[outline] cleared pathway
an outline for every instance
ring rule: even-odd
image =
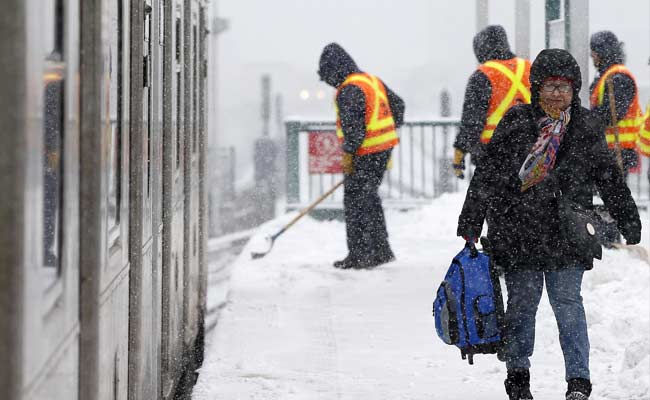
[[[274,231],[292,216],[285,216],[262,227],[232,267],[228,299],[219,316],[216,326],[207,338],[206,358],[193,394],[194,400],[237,399],[430,399],[452,400],[471,399],[502,400],[506,398],[503,389],[505,367],[492,356],[476,356],[473,367],[462,360],[454,347],[445,345],[435,336],[431,311],[434,293],[452,258],[462,247],[462,241],[455,237],[456,222],[463,196],[456,194],[443,197],[424,209],[406,213],[394,212],[387,215],[391,239],[398,261],[369,271],[339,271],[330,266],[332,262],[345,254],[344,225],[339,222],[302,221],[280,238],[268,257],[250,261],[250,252],[264,250],[263,237]],[[650,267],[630,251],[605,251],[604,259],[585,275],[583,289],[592,345],[591,358],[594,399],[650,400]],[[544,294],[537,321],[536,353],[533,357],[532,388],[536,400],[564,399],[565,384],[563,362],[552,312]],[[644,246],[648,245],[648,232],[644,231]]]

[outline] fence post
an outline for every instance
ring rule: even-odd
[[[442,155],[440,159],[440,164],[439,168],[440,174],[440,183],[441,193],[445,193],[452,192],[452,188],[451,181],[452,177],[451,164],[452,161],[449,156],[448,146],[449,126],[445,124],[442,128],[443,130],[443,138]],[[451,103],[450,94],[447,89],[443,89],[440,94],[440,115],[443,117],[450,117],[451,113]]]
[[[285,123],[286,135],[286,155],[287,165],[286,169],[287,179],[287,204],[295,204],[300,202],[300,181],[299,158],[299,141],[300,123],[296,121],[288,121]]]

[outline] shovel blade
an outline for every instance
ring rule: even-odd
[[[267,255],[271,250],[273,246],[274,242],[272,238],[267,236],[266,241],[267,242],[269,247],[267,251],[265,252],[251,252],[251,258],[254,259],[258,259],[263,257]]]
[[[267,255],[269,253],[267,252],[260,253],[256,252],[252,252],[251,254],[251,258],[254,259],[258,259],[263,257]]]

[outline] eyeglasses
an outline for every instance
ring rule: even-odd
[[[548,94],[550,94],[554,93],[557,88],[558,92],[562,94],[566,94],[572,91],[572,87],[570,84],[564,83],[560,84],[556,84],[546,83],[541,88],[542,91]]]

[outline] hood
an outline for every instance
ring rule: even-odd
[[[623,43],[619,41],[615,34],[609,31],[601,31],[593,34],[590,40],[590,49],[599,56],[601,61],[599,65],[596,66],[601,73],[607,69],[612,65],[617,64],[623,64],[625,61],[625,56],[623,48]]]
[[[323,50],[320,57],[318,73],[321,80],[334,87],[340,86],[349,75],[360,71],[356,64],[349,54],[339,45],[336,43],[329,43]]]
[[[515,56],[510,49],[505,29],[499,25],[489,25],[474,36],[473,43],[473,47],[475,55],[479,63],[482,64],[490,60],[505,60],[514,58]]]
[[[580,67],[574,57],[567,51],[563,49],[545,49],[540,52],[532,64],[530,72],[531,94],[531,102],[537,109],[539,106],[539,94],[542,83],[549,77],[562,77],[573,81],[573,96],[572,107],[575,109],[580,107],[580,101],[579,94],[582,83]]]

